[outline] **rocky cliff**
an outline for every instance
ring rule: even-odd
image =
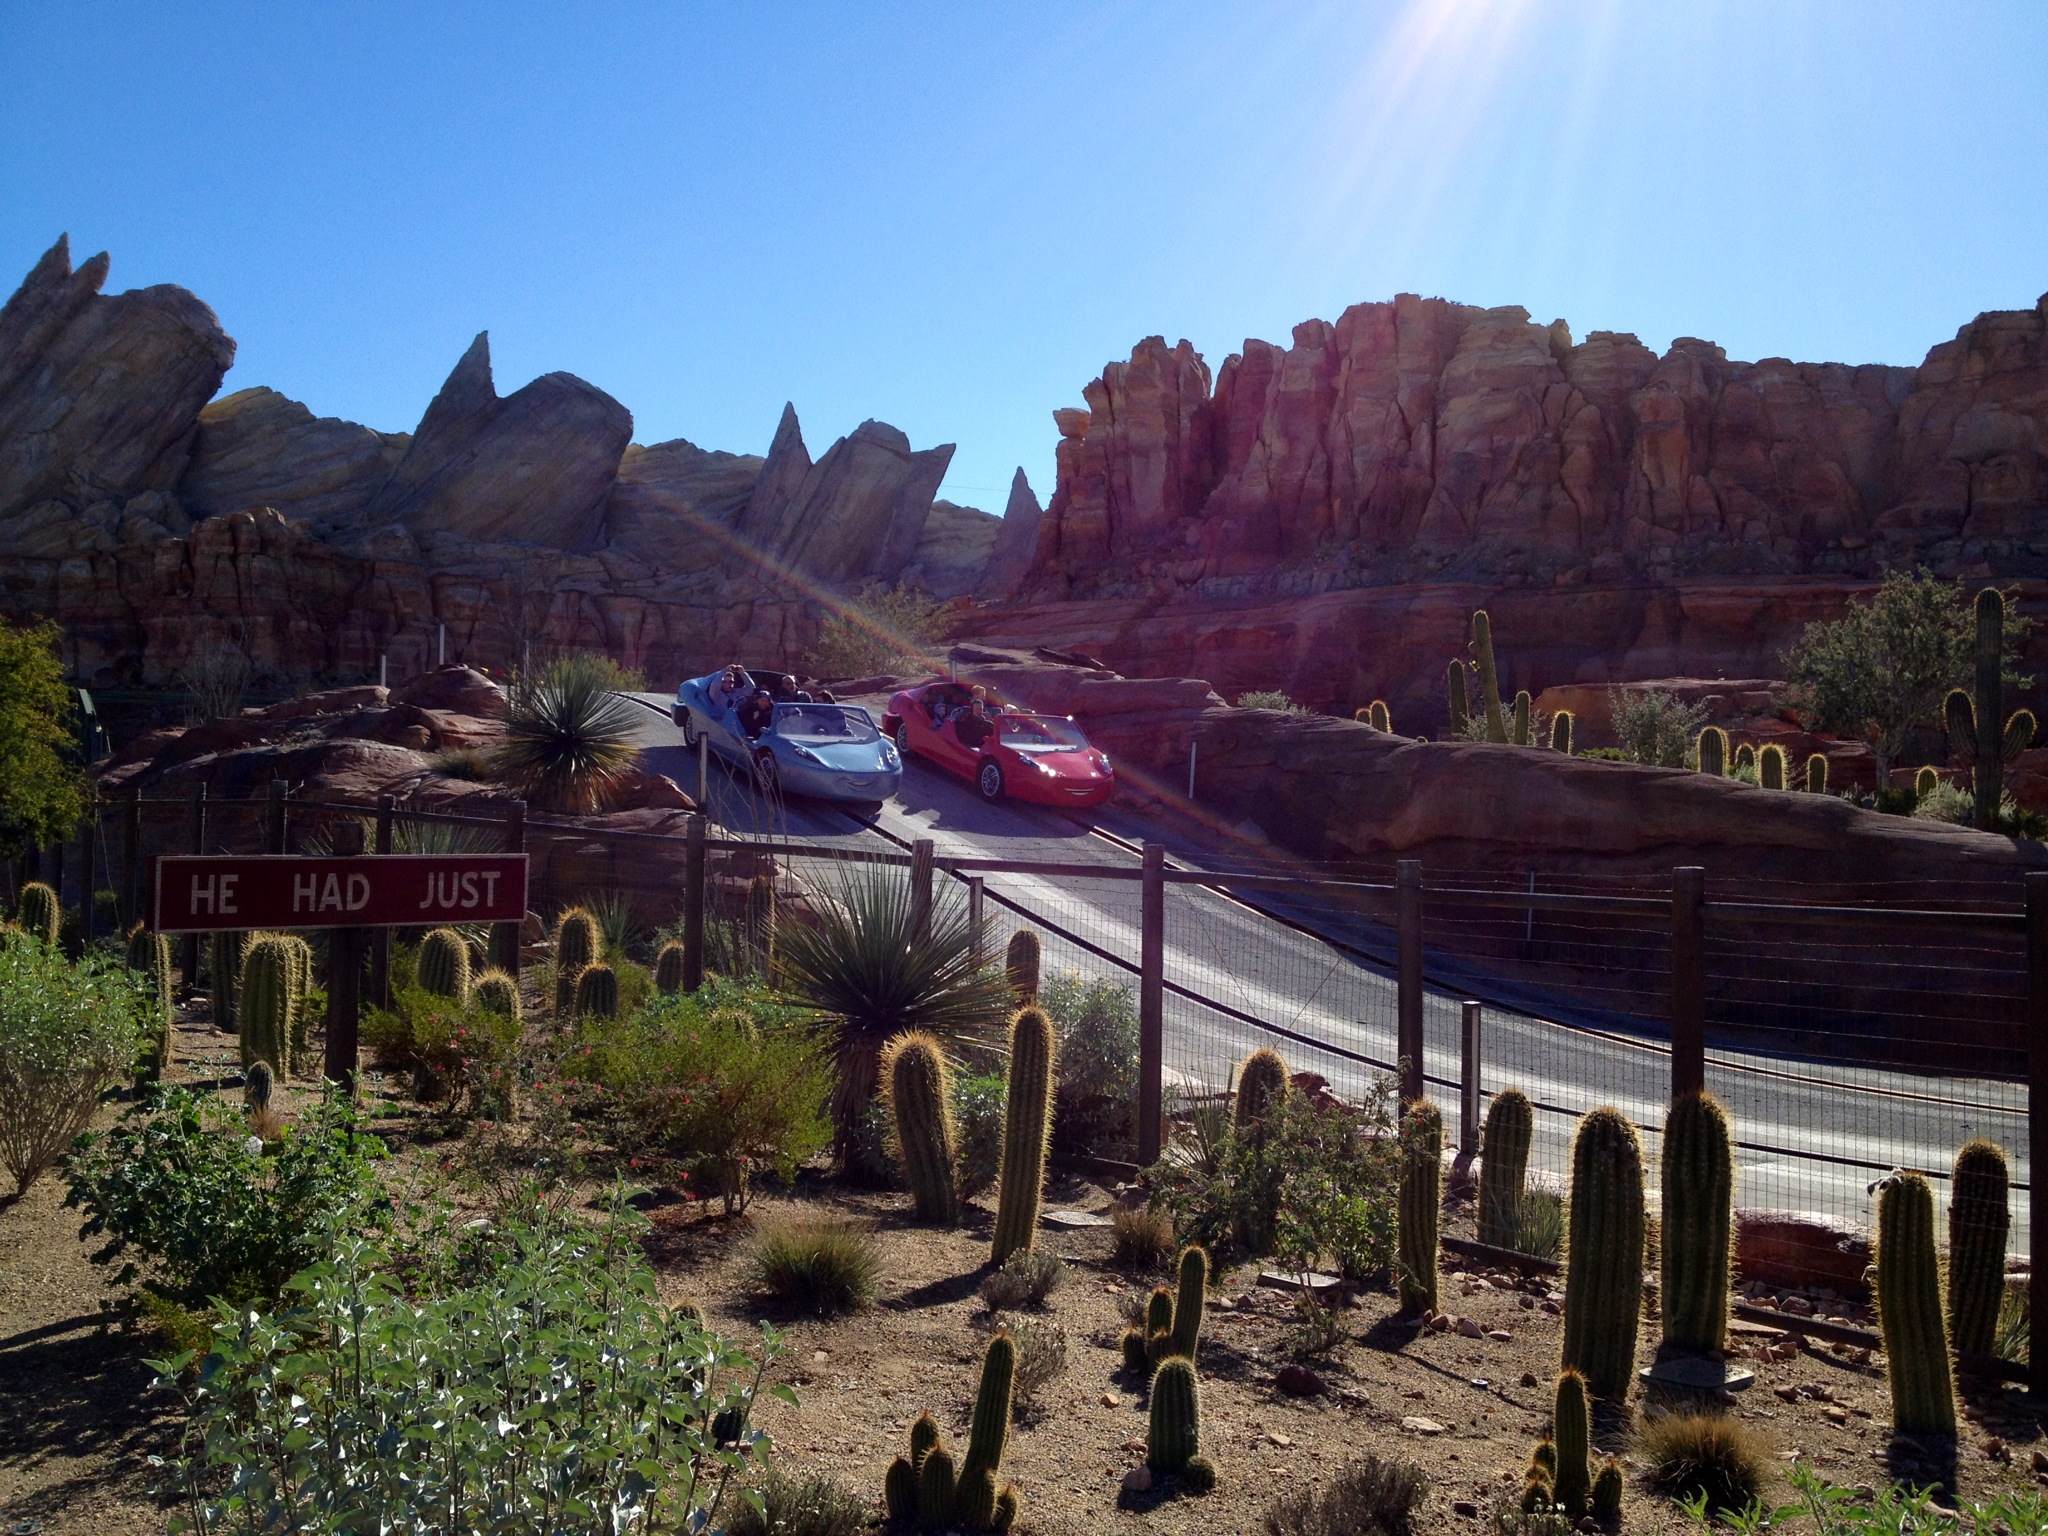
[[[210,308],[175,286],[104,295],[105,254],[74,268],[60,238],[0,312],[0,612],[58,619],[77,675],[98,684],[170,679],[199,651],[230,643],[280,677],[363,678],[388,654],[401,677],[425,665],[445,624],[451,656],[498,665],[534,642],[599,646],[665,680],[734,653],[780,659],[802,649],[818,619],[820,593],[907,579],[944,598],[976,590],[996,550],[998,518],[935,498],[953,448],[914,449],[897,429],[871,420],[812,460],[793,408],[786,410],[766,458],[707,450],[685,441],[635,444],[629,410],[587,381],[553,372],[501,396],[493,378],[488,335],[475,338],[409,435],[317,416],[304,405],[260,386],[217,397],[235,347]],[[1012,548],[1005,556],[1008,580],[1022,567]]]

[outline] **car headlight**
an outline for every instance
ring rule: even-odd
[[[894,769],[900,767],[898,755],[894,748],[884,743],[881,760],[886,768]]]
[[[822,759],[814,752],[800,744],[793,744],[790,749],[794,756],[806,762],[821,763]]]
[[[1110,760],[1106,754],[1097,753],[1097,766],[1102,773],[1109,774],[1112,770]]]
[[[1042,759],[1034,757],[1030,761],[1041,773],[1049,777],[1058,777],[1058,769]]]

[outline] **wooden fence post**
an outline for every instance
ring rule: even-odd
[[[391,1003],[390,975],[395,930],[380,927],[370,938],[370,995],[373,1006],[387,1010]],[[382,857],[393,852],[395,798],[387,794],[378,796],[376,810],[374,852]]]
[[[1400,1073],[1400,1097],[1405,1104],[1424,1097],[1423,1021],[1424,983],[1422,925],[1422,863],[1417,859],[1398,860],[1396,868],[1397,974],[1397,1051]]]
[[[1479,1125],[1481,1112],[1482,1024],[1482,1005],[1479,1001],[1467,1000],[1462,1003],[1461,1032],[1460,1111],[1459,1152],[1469,1155],[1479,1150]]]
[[[686,835],[683,901],[683,991],[693,993],[702,986],[704,967],[706,856],[706,817],[701,813],[690,813],[686,818]]]
[[[2024,881],[2028,960],[2028,999],[2027,1010],[2029,1082],[2028,1115],[2029,1137],[2029,1297],[2032,1319],[2048,1318],[2048,1248],[2044,1248],[2043,1224],[2048,1222],[2048,1143],[2048,872],[2028,872]],[[2048,1398],[2048,1344],[2043,1343],[2038,1320],[2028,1349],[2030,1390],[2037,1399]]]
[[[1165,848],[1149,841],[1143,847],[1141,874],[1141,914],[1138,1162],[1148,1167],[1159,1160],[1163,1150],[1163,1027],[1165,892]]]
[[[289,787],[285,780],[274,779],[269,782],[266,810],[265,853],[280,856],[288,851],[287,795]]]
[[[912,842],[910,872],[913,931],[922,936],[929,932],[933,911],[933,882],[935,849],[932,839],[920,838]]]
[[[129,793],[123,806],[122,873],[120,892],[120,906],[124,922],[131,925],[143,916],[143,876],[141,850],[142,812],[142,793],[137,787]]]
[[[520,976],[523,921],[523,913],[520,920],[497,925],[493,931],[491,942],[493,963],[516,980]],[[522,800],[512,803],[507,818],[505,836],[505,852],[517,854],[527,852],[526,803]]]
[[[985,876],[974,875],[967,878],[968,919],[972,962],[977,969],[985,963],[987,957],[986,932]]]
[[[1671,1094],[1673,1099],[1704,1090],[1705,912],[1705,869],[1696,865],[1674,869],[1671,921]]]
[[[190,812],[190,852],[203,855],[207,850],[207,786],[202,782],[193,788]],[[195,932],[185,936],[183,948],[183,972],[186,988],[196,989],[199,975],[201,948],[201,936]]]
[[[99,826],[100,808],[96,791],[93,791],[85,816],[79,822],[77,836],[79,873],[78,886],[79,930],[86,947],[90,947],[97,935],[96,888],[94,865],[94,848]]]
[[[331,934],[324,1058],[324,1076],[353,1098],[358,1087],[359,1039],[364,955],[370,930],[359,928],[336,929]]]

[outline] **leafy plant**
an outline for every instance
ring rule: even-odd
[[[1610,723],[1620,748],[1629,761],[1654,766],[1683,767],[1708,714],[1705,704],[1688,704],[1665,690],[1609,688]]]
[[[815,1031],[831,1048],[837,1073],[832,1102],[835,1157],[848,1167],[863,1111],[876,1095],[881,1047],[899,1032],[919,1029],[946,1043],[992,1043],[1010,997],[1001,975],[978,960],[964,895],[948,884],[938,886],[923,922],[906,873],[885,865],[848,865],[830,871],[814,895],[812,923],[792,926],[782,940],[779,964],[784,992],[808,1010]]]
[[[156,1005],[147,980],[129,969],[120,957],[97,952],[71,963],[54,947],[22,933],[0,933],[0,1155],[20,1194],[57,1161],[91,1119],[104,1091],[133,1071],[139,1052],[154,1033]]]
[[[1707,1508],[1716,1513],[1743,1509],[1756,1500],[1774,1456],[1762,1436],[1731,1414],[1708,1412],[1669,1413],[1646,1423],[1637,1437],[1637,1457],[1644,1464],[1643,1483],[1654,1492],[1682,1503],[1704,1496]]]
[[[1338,1308],[1326,1304],[1309,1289],[1305,1287],[1296,1292],[1291,1304],[1289,1322],[1285,1338],[1285,1347],[1290,1355],[1302,1360],[1326,1358],[1340,1351],[1348,1337],[1344,1314]]]
[[[1295,702],[1284,690],[1272,689],[1258,689],[1244,692],[1238,695],[1234,702],[1237,708],[1267,710],[1294,715],[1306,715],[1312,712],[1306,706]]]
[[[72,726],[75,702],[64,682],[57,626],[46,623],[24,626],[0,620],[0,852],[13,853],[27,846],[61,843],[76,826],[86,806],[85,787]]]
[[[636,739],[641,711],[613,690],[608,672],[586,656],[568,656],[550,665],[530,688],[517,690],[509,702],[503,738],[492,763],[498,777],[518,789],[536,809],[573,815],[603,811],[623,789],[627,773],[639,755]]]
[[[859,1536],[870,1527],[870,1503],[830,1477],[820,1474],[798,1475],[773,1466],[739,1503],[724,1528],[725,1536]]]
[[[2030,1299],[2026,1285],[2008,1283],[2002,1294],[1994,1332],[1993,1352],[1998,1358],[2015,1363],[2025,1363],[2030,1357]]]
[[[1072,970],[1058,971],[1043,982],[1038,1000],[1055,1022],[1059,1043],[1054,1141],[1058,1150],[1108,1158],[1127,1158],[1135,1145],[1139,1033],[1135,996],[1130,986],[1105,978],[1087,978]]]
[[[835,1218],[793,1218],[771,1225],[756,1240],[746,1259],[746,1271],[751,1288],[803,1313],[826,1316],[862,1309],[873,1302],[879,1286],[881,1263],[872,1233],[862,1226]]]
[[[1561,1197],[1552,1191],[1537,1189],[1525,1192],[1516,1211],[1510,1246],[1518,1252],[1545,1259],[1555,1259],[1562,1255],[1564,1244],[1564,1206]]]
[[[1027,1306],[1042,1307],[1066,1276],[1066,1266],[1058,1255],[1034,1248],[1015,1252],[983,1281],[979,1292],[991,1311],[1005,1311]]]
[[[120,1264],[115,1281],[125,1285],[140,1279],[171,1300],[194,1305],[219,1297],[235,1303],[275,1298],[292,1274],[324,1257],[337,1231],[376,1224],[379,1188],[372,1165],[384,1152],[379,1140],[361,1131],[347,1096],[333,1095],[268,1145],[250,1134],[238,1115],[222,1102],[201,1100],[184,1088],[159,1088],[107,1132],[82,1135],[67,1168],[67,1206],[84,1211],[81,1237],[106,1239],[91,1256],[94,1264]]]
[[[962,1199],[971,1199],[993,1185],[1000,1168],[1007,1090],[1007,1078],[999,1071],[972,1077],[955,1078],[953,1084],[953,1104],[959,1166],[959,1188]]]
[[[944,635],[944,605],[920,591],[900,584],[888,587],[870,582],[852,599],[827,614],[807,655],[807,666],[819,678],[838,680],[861,678],[904,669],[932,670],[931,653]]]
[[[1412,1462],[1368,1452],[1345,1463],[1334,1478],[1321,1488],[1299,1488],[1283,1494],[1265,1508],[1259,1528],[1263,1536],[1411,1536],[1415,1516],[1428,1489],[1427,1475]]]
[[[1794,1462],[1789,1475],[1796,1499],[1772,1509],[1755,1502],[1717,1518],[1703,1492],[1681,1502],[1687,1516],[1704,1531],[1720,1524],[1742,1536],[1758,1536],[1761,1532],[1799,1530],[1801,1536],[1956,1536],[1960,1533],[2036,1532],[2048,1529],[2048,1495],[2039,1490],[2009,1490],[1989,1500],[1964,1506],[1954,1517],[1935,1504],[1933,1488],[1903,1489],[1887,1481],[1870,1490],[1827,1483],[1805,1462]],[[1795,1526],[1803,1517],[1810,1525]]]
[[[513,1113],[524,1076],[521,1023],[474,999],[442,996],[415,985],[394,991],[392,1009],[372,1009],[363,1020],[361,1039],[381,1070],[411,1072],[413,1096],[424,1104],[444,1104],[456,1115],[504,1118]]]
[[[551,1216],[504,1230],[494,1259],[447,1293],[410,1299],[392,1281],[394,1255],[359,1235],[343,1234],[331,1258],[294,1278],[289,1311],[216,1309],[213,1351],[196,1383],[182,1380],[190,1353],[155,1362],[163,1387],[183,1396],[188,1413],[179,1456],[167,1463],[180,1504],[172,1531],[433,1529],[535,1536],[562,1530],[698,1531],[739,1502],[736,1482],[759,1458],[759,1440],[745,1426],[780,1337],[764,1328],[758,1359],[722,1341],[686,1310],[663,1305],[618,1190],[606,1220],[596,1232]]]

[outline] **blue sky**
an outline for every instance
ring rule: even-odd
[[[945,495],[997,509],[1017,464],[1050,496],[1054,409],[1145,334],[1190,338],[1216,366],[1249,335],[1284,341],[1294,323],[1403,290],[1528,308],[1537,319],[1634,332],[1660,350],[1676,335],[1710,336],[1736,356],[1912,363],[1979,310],[2028,306],[2048,285],[2048,4],[1538,0],[1123,5],[64,4],[0,0],[0,287],[10,287],[58,233],[114,256],[110,289],[176,281],[210,301],[241,348],[226,389],[267,383],[325,413],[408,430],[476,330],[490,329],[500,392],[557,368],[591,379],[634,411],[637,438],[764,452],[785,399],[795,401],[814,453],[870,415],[902,426],[916,445],[959,444]]]

